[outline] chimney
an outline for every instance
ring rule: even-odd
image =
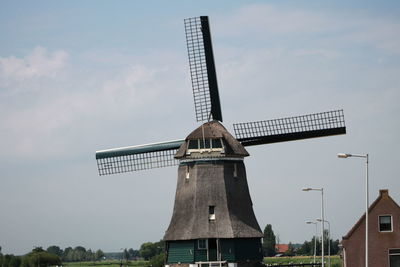
[[[390,194],[388,194],[388,189],[381,189],[379,192],[381,197],[386,197]]]

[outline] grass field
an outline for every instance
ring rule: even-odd
[[[120,267],[120,261],[116,260],[111,260],[113,261],[107,261],[87,262],[67,262],[63,263],[63,267],[88,267],[92,266],[101,267]],[[149,262],[147,261],[128,261],[128,265],[124,260],[123,265],[125,267],[125,266],[134,267],[144,267],[149,266]]]
[[[297,256],[295,257],[268,257],[264,258],[264,262],[268,267],[268,265],[279,264],[302,263],[313,263],[313,257],[305,256]],[[87,262],[69,262],[63,263],[63,266],[68,267],[88,267],[92,266],[101,267],[120,267],[120,261],[116,260],[111,261]],[[127,265],[126,262],[123,262],[123,266],[136,267],[145,267],[149,266],[149,261],[129,261]],[[341,267],[341,259],[337,256],[331,256],[331,267]],[[328,267],[328,259],[325,257],[326,265]],[[317,257],[317,262],[321,261],[321,257]]]
[[[302,263],[313,263],[313,257],[307,256],[297,256],[293,257],[266,257],[263,262],[268,266],[268,265],[279,264]],[[339,256],[332,256],[331,259],[331,266],[334,267],[341,267],[341,260]],[[321,262],[321,257],[317,257],[315,262]],[[327,267],[328,265],[328,259],[326,256],[325,261]]]

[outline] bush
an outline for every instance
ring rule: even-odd
[[[164,266],[165,260],[165,253],[162,253],[152,257],[149,262],[152,267],[160,267]]]
[[[22,257],[21,266],[24,267],[36,267],[38,266],[43,267],[50,266],[61,265],[61,259],[56,255],[44,251],[42,252],[32,252]]]

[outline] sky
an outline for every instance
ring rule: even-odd
[[[85,247],[109,252],[127,248],[138,249],[143,242],[161,240],[171,220],[178,168],[172,167],[107,176],[98,176],[95,158],[96,150],[186,138],[191,131],[199,126],[195,118],[183,23],[183,19],[203,15],[209,15],[224,124],[232,134],[232,123],[272,119],[340,109],[344,110],[347,131],[346,135],[248,147],[250,156],[245,159],[248,182],[256,216],[262,229],[270,223],[281,243],[301,243],[312,238],[315,228],[304,221],[319,219],[321,195],[318,191],[302,192],[303,187],[324,188],[325,218],[330,222],[332,238],[339,239],[348,232],[365,210],[365,161],[360,158],[338,159],[337,153],[369,154],[370,203],[376,199],[380,189],[387,189],[394,200],[400,203],[400,187],[397,165],[400,161],[400,147],[397,137],[400,130],[399,114],[400,84],[400,3],[396,1],[166,1],[14,1],[2,0],[0,12],[0,244],[3,253],[24,254],[36,246]]]

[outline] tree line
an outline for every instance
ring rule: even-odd
[[[307,255],[311,256],[314,255],[314,246],[316,241],[316,256],[321,255],[321,247],[322,243],[319,237],[313,236],[310,241],[306,241],[302,244],[296,244],[288,243],[289,250],[282,254],[286,256],[303,256]],[[264,230],[263,245],[262,244],[263,252],[264,256],[268,257],[275,256],[277,253],[276,249],[277,239],[273,230],[271,224],[267,224]],[[330,255],[336,255],[340,252],[339,245],[339,240],[333,240],[329,238],[329,234],[328,230],[324,230],[324,254],[327,255],[329,254],[329,247],[330,249]]]
[[[146,242],[141,245],[140,250],[129,249],[125,248],[122,252],[109,253],[105,253],[100,249],[93,251],[91,249],[87,249],[82,246],[76,246],[75,248],[69,247],[62,249],[58,246],[50,246],[45,250],[41,247],[35,247],[32,251],[25,255],[21,256],[17,256],[10,254],[3,255],[0,248],[0,267],[43,267],[51,265],[60,265],[64,262],[98,261],[106,258],[111,259],[117,259],[123,261],[136,260],[141,258],[149,261],[151,266],[158,267],[164,265],[164,241],[160,240],[161,241],[153,243],[151,242]]]
[[[29,253],[25,255],[21,256],[16,256],[9,254],[3,255],[1,252],[1,246],[0,248],[0,266],[5,267],[46,267],[50,265],[61,265],[61,260],[58,256],[53,254],[46,251],[41,248],[35,248]]]
[[[51,265],[59,265],[63,262],[97,261],[106,258],[119,259],[122,261],[136,260],[140,258],[149,261],[150,265],[154,267],[160,267],[164,265],[165,260],[164,241],[162,240],[156,242],[146,242],[141,245],[139,250],[129,249],[124,249],[123,252],[109,253],[105,253],[100,249],[93,251],[77,245],[75,248],[69,247],[62,249],[58,246],[50,246],[45,250],[40,247],[35,248],[29,253],[23,256],[3,255],[0,248],[0,266],[5,267],[43,267]],[[289,243],[289,250],[283,254],[287,256],[308,255],[314,255],[314,242],[316,242],[316,255],[321,255],[321,242],[320,238],[313,236],[310,241],[306,241],[302,244],[295,244]],[[275,256],[277,252],[275,248],[277,243],[277,239],[271,225],[267,224],[264,230],[264,234],[262,246],[264,257]],[[325,254],[329,254],[328,249],[330,244],[330,254],[335,255],[339,253],[339,240],[334,240],[330,239],[327,229],[324,234],[324,242]]]

